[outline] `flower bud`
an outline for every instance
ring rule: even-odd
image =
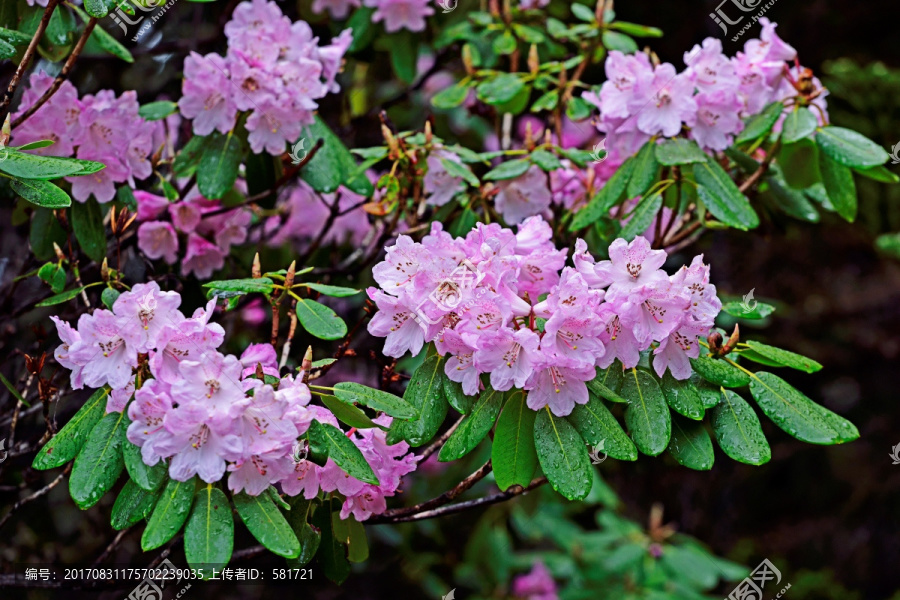
[[[531,74],[534,75],[538,72],[540,67],[540,63],[536,44],[532,44],[529,50],[528,61],[528,66]]]
[[[259,253],[257,252],[254,258],[251,271],[251,278],[261,278],[261,267]]]
[[[293,286],[294,282],[295,275],[296,269],[296,261],[292,261],[292,262],[287,271],[284,284],[285,289],[289,289]]]

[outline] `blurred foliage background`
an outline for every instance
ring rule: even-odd
[[[654,504],[662,505],[662,522],[676,527],[676,544],[695,544],[682,535],[699,540],[714,554],[750,567],[768,557],[792,586],[786,598],[850,600],[900,598],[896,566],[900,560],[900,470],[887,455],[900,440],[900,410],[896,407],[900,385],[900,259],[876,247],[877,236],[900,231],[900,188],[858,178],[861,211],[855,224],[847,224],[827,212],[819,225],[790,220],[767,221],[751,235],[732,231],[711,234],[687,251],[705,253],[721,293],[741,296],[754,287],[758,298],[778,305],[775,314],[759,324],[758,339],[802,353],[826,365],[819,373],[796,378],[801,390],[857,424],[862,439],[848,445],[824,448],[797,442],[765,420],[762,425],[772,446],[772,462],[760,468],[720,460],[709,473],[690,471],[663,457],[627,464],[605,460],[589,502],[568,505],[546,488],[509,503],[418,524],[369,526],[371,556],[340,589],[321,577],[293,584],[289,593],[318,598],[439,598],[455,588],[457,598],[506,597],[512,575],[528,571],[536,558],[543,560],[564,589],[564,597],[619,598],[622,576],[652,578],[643,554],[618,564],[609,560],[615,549],[602,531],[647,549],[655,533],[648,523]],[[897,50],[898,3],[884,0],[850,4],[831,0],[779,0],[766,13],[831,92],[829,107],[832,123],[854,128],[889,149],[900,141],[900,54]],[[136,89],[143,103],[163,95],[178,98],[181,57],[186,50],[221,51],[220,15],[228,1],[211,4],[177,3],[155,28],[156,43],[132,48],[137,63],[125,69],[112,56],[89,53],[80,60],[73,79],[83,94],[105,88]],[[105,506],[79,512],[62,486],[25,508],[0,530],[0,563],[25,557],[52,557],[60,563],[92,562],[112,540]],[[428,111],[418,89],[406,94],[382,54],[344,75],[343,103],[326,103],[326,116],[351,148],[380,142],[378,111],[383,105],[399,127],[419,128]],[[620,0],[615,5],[620,19],[660,27],[666,35],[652,44],[662,60],[681,65],[682,53],[707,36],[721,33],[708,17],[717,1],[678,0],[643,2]],[[444,470],[428,464],[408,480],[402,500],[411,503],[438,495],[485,461],[486,453],[476,453]],[[1,270],[26,253],[27,226],[13,227],[11,211],[2,207]],[[208,584],[187,597],[260,598],[286,593],[288,588]],[[0,475],[0,513],[5,514],[17,497],[13,483],[33,457],[10,457]],[[50,344],[26,322],[17,330],[4,318],[2,335],[6,349],[22,331],[28,340],[15,340],[19,348],[48,349]],[[110,560],[122,564],[141,560],[137,536],[125,536]],[[343,26],[311,13],[308,2],[299,2],[296,11],[326,37]],[[124,597],[129,590],[66,593],[66,598]],[[284,566],[275,556],[261,555],[241,561],[241,566]],[[715,581],[712,589],[724,598],[735,584]],[[463,0],[450,18],[462,19],[473,0]],[[246,531],[236,537],[235,549],[254,545]],[[577,571],[578,564],[593,564],[594,582]],[[469,492],[472,497],[488,493],[490,478]],[[59,592],[34,590],[27,598],[59,597]],[[599,84],[603,72],[596,66],[584,78]],[[725,40],[725,52],[733,55],[744,43]],[[455,51],[438,52],[437,60],[458,61]],[[7,81],[13,65],[0,64],[0,80]],[[23,475],[35,483],[56,473]],[[26,595],[16,590],[0,593],[4,599]],[[0,285],[8,286],[11,275],[0,270]],[[8,426],[8,415],[2,414],[0,432]],[[176,549],[170,559],[184,565]]]

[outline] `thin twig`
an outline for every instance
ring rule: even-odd
[[[768,170],[770,165],[781,146],[781,139],[779,138],[770,150],[766,157],[755,172],[739,186],[740,193],[744,194],[757,183],[765,174]]]
[[[8,107],[19,84],[24,73],[28,66],[47,27],[53,12],[60,0],[49,0],[48,4],[45,10],[38,27],[14,75],[0,104],[0,122],[5,121],[3,113]]]
[[[26,504],[29,503],[46,494],[60,483],[71,470],[73,463],[69,463],[61,474],[48,485],[38,490],[29,496],[18,501],[14,504],[12,508],[0,521],[0,529],[7,522],[16,511]]]
[[[83,32],[67,60],[60,73],[55,79],[48,90],[41,97],[41,98],[30,107],[22,114],[12,122],[11,126],[14,129],[23,123],[30,117],[56,93],[68,76],[68,75],[81,53],[87,41],[99,20],[93,16],[88,22]]]
[[[119,532],[106,548],[102,554],[93,562],[92,566],[95,567],[103,563],[118,545],[126,534],[130,531],[131,527],[127,527]]]
[[[290,324],[288,336],[283,347],[279,366],[279,370],[284,368],[287,362],[290,353],[291,343],[296,331],[297,325],[297,319],[295,307],[296,307],[296,301],[293,301],[291,310],[289,312]]]
[[[374,524],[396,523],[416,521],[443,516],[460,512],[505,501],[516,496],[524,494],[546,483],[548,479],[541,477],[524,488],[518,485],[512,487],[503,492],[472,500],[449,505],[432,510],[412,515],[384,520],[376,518],[368,520],[367,523]]]
[[[463,493],[468,490],[485,477],[492,469],[490,459],[486,463],[450,490],[430,500],[411,507],[388,510],[380,516],[373,519],[369,522],[401,522],[396,520],[415,515],[434,509],[447,504]]]

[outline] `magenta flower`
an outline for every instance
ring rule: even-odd
[[[398,298],[389,295],[375,288],[370,288],[366,290],[370,299],[376,303],[378,310],[369,323],[367,329],[373,335],[386,338],[383,351],[387,356],[400,357],[407,351],[411,351],[413,355],[418,354],[424,344],[425,334],[425,328],[420,322],[418,316]]]
[[[668,63],[663,63],[654,69],[653,76],[640,79],[635,84],[635,92],[628,105],[629,111],[637,116],[636,123],[639,130],[650,135],[661,134],[668,137],[676,135],[680,131],[683,124],[692,125],[698,108],[692,96],[694,84],[686,74],[677,74],[674,66]]]
[[[192,233],[188,236],[187,251],[182,264],[184,275],[195,273],[197,277],[202,279],[209,278],[213,272],[224,266],[225,253],[219,247],[196,234]]]
[[[241,439],[234,431],[226,429],[219,433],[206,423],[207,410],[199,404],[183,404],[168,412],[164,419],[164,426],[172,435],[159,443],[159,451],[172,457],[169,466],[169,474],[172,479],[185,482],[196,474],[206,483],[213,483],[221,479],[226,469],[226,461],[235,461],[240,458],[241,448]]]
[[[549,207],[552,200],[552,195],[548,187],[547,175],[537,165],[533,165],[521,176],[514,179],[501,181],[498,185],[499,191],[495,198],[495,206],[508,224],[517,224],[532,216],[541,214]]]
[[[638,53],[631,55],[626,55],[618,51],[611,51],[605,63],[607,81],[602,85],[600,93],[601,112],[604,118],[629,118],[633,113],[632,105],[636,97],[639,82],[653,77],[653,69],[646,54]]]
[[[193,361],[189,360],[182,361],[179,366],[180,377],[172,384],[171,393],[173,400],[184,406],[198,406],[206,412],[205,420],[218,431],[226,431],[250,401],[246,398],[240,381],[241,365],[237,358],[231,355],[226,356],[214,351],[205,354]]]
[[[228,78],[228,66],[220,55],[213,53],[202,56],[194,51],[185,59],[184,68],[185,77],[182,90],[182,96],[178,103],[181,114],[187,118],[193,119],[194,134],[206,136],[216,130],[223,134],[227,133],[234,127],[237,111],[236,104],[232,97],[231,84]]]
[[[666,259],[666,252],[662,250],[652,250],[650,242],[642,236],[637,236],[630,244],[621,238],[614,241],[609,248],[610,260],[601,261],[594,266],[593,270],[601,286],[609,286],[607,296],[619,293],[627,293],[636,288],[643,286],[652,286],[668,280],[666,273],[660,269]]]
[[[445,373],[450,380],[461,384],[465,395],[474,395],[478,393],[480,385],[479,372],[475,367],[474,356],[475,348],[468,346],[456,330],[447,330],[437,342],[438,351],[442,354],[448,353],[450,354],[445,365]]]
[[[524,387],[528,392],[526,403],[529,408],[536,411],[547,406],[556,417],[563,417],[569,415],[577,404],[586,404],[589,399],[588,391],[585,382],[597,377],[593,366],[581,366],[576,363],[570,364],[545,356],[536,364],[534,373]]]
[[[185,318],[177,309],[181,301],[180,295],[176,292],[162,292],[156,282],[152,281],[146,284],[136,284],[131,291],[122,293],[115,302],[113,309],[122,326],[122,336],[139,353],[146,353],[156,348],[163,328],[167,325],[178,325]]]
[[[83,381],[88,387],[99,388],[107,384],[114,389],[126,387],[132,377],[132,368],[137,367],[137,350],[122,337],[123,327],[136,327],[138,323],[125,323],[108,310],[97,310],[92,315],[82,314],[78,322],[78,330],[81,340],[69,349],[69,356],[74,363],[84,365],[82,371]]]
[[[144,463],[150,466],[157,464],[160,460],[169,457],[168,451],[159,446],[171,441],[172,434],[164,427],[163,423],[167,414],[172,411],[174,405],[169,394],[169,386],[156,379],[147,382],[134,394],[135,400],[128,408],[128,415],[132,422],[129,426],[126,433],[128,440],[141,448],[141,453]]]
[[[434,206],[441,206],[447,203],[458,193],[465,189],[462,177],[451,175],[443,165],[441,158],[461,165],[461,159],[451,152],[439,148],[432,151],[426,160],[427,170],[423,183],[427,201]]]
[[[522,389],[534,370],[534,364],[539,357],[538,350],[540,339],[536,332],[524,328],[516,331],[503,327],[493,334],[484,338],[475,354],[475,363],[479,371],[490,373],[491,386],[497,391],[507,391],[514,387]]]
[[[512,590],[514,596],[527,600],[558,600],[557,588],[555,581],[543,562],[538,561],[534,563],[532,569],[529,573],[516,576],[513,581]]]
[[[706,38],[700,46],[696,44],[691,51],[684,54],[684,60],[687,67],[686,73],[701,93],[714,93],[719,91],[736,92],[739,82],[734,66],[728,58],[723,54],[721,40],[714,38]]]
[[[198,308],[190,319],[185,319],[176,324],[170,323],[163,328],[157,339],[157,350],[151,353],[149,363],[152,374],[158,379],[171,384],[175,383],[180,376],[180,363],[185,360],[200,360],[204,355],[220,346],[224,339],[224,330],[220,325],[208,322],[215,308],[215,299],[211,299],[204,308]]]
[[[84,363],[79,363],[74,361],[71,356],[71,348],[81,341],[81,337],[78,331],[65,322],[61,320],[56,316],[51,316],[50,318],[56,326],[59,337],[63,343],[54,350],[54,356],[59,364],[63,367],[71,370],[70,382],[74,390],[83,388],[83,371]]]
[[[732,145],[734,134],[739,133],[743,128],[743,123],[740,118],[740,111],[743,105],[735,93],[728,90],[721,89],[713,92],[702,92],[695,97],[698,107],[697,120],[691,130],[691,137],[702,147],[712,150],[720,151]]]
[[[243,367],[241,377],[244,378],[254,375],[256,371],[257,364],[261,364],[265,374],[277,377],[278,373],[277,355],[273,346],[267,343],[250,344],[240,356],[240,361]]]
[[[177,260],[179,243],[177,234],[171,223],[160,221],[148,221],[140,225],[138,229],[138,247],[148,258],[153,259],[163,258],[167,263],[172,264]]]
[[[389,34],[404,28],[414,32],[425,30],[425,17],[434,14],[434,10],[428,5],[428,0],[364,0],[363,5],[376,9],[372,16],[373,23],[383,21],[385,29]]]

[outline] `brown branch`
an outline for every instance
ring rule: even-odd
[[[16,502],[11,509],[0,521],[0,529],[7,522],[16,511],[26,504],[29,503],[46,494],[60,483],[71,470],[73,463],[70,462],[61,474],[49,484],[30,495]]]
[[[95,567],[101,564],[106,560],[128,532],[130,531],[131,527],[127,527],[119,532],[106,548],[102,554],[93,562],[92,566]]]
[[[45,10],[38,27],[17,69],[12,78],[5,94],[0,104],[0,117],[4,116],[3,113],[8,107],[19,84],[24,73],[28,66],[47,27],[53,12],[60,0],[49,0],[48,4]],[[5,120],[1,117],[0,121]]]
[[[766,157],[755,172],[746,180],[740,185],[739,189],[742,194],[744,194],[757,183],[765,174],[768,170],[771,163],[773,161],[781,146],[781,139],[779,138],[769,151]]]
[[[370,519],[365,523],[376,524],[410,522],[454,514],[478,507],[492,505],[526,493],[546,483],[547,479],[542,477],[530,483],[527,487],[516,485],[503,492],[472,500],[444,506],[436,509],[407,516],[389,519]]]
[[[492,469],[490,459],[485,464],[467,477],[453,488],[442,494],[432,499],[411,507],[388,510],[381,515],[368,521],[372,523],[393,522],[400,522],[405,519],[447,504],[482,480]]]
[[[55,79],[48,90],[43,94],[39,100],[30,107],[11,124],[12,128],[14,129],[22,124],[38,110],[56,93],[68,76],[68,75],[81,53],[87,41],[99,20],[93,16],[88,22],[84,31],[77,42],[72,52],[68,58],[60,73]]]

